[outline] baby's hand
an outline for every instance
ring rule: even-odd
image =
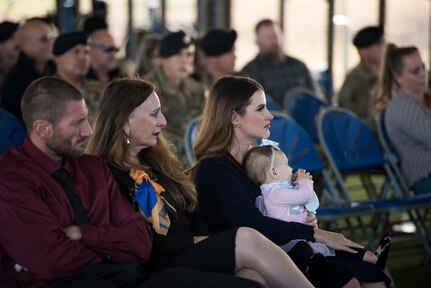
[[[297,178],[295,182],[297,182],[302,179],[312,180],[312,177],[310,173],[303,169],[298,169],[297,174]]]

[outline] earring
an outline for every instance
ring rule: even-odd
[[[238,128],[240,128],[242,126],[239,124],[234,125]]]
[[[126,142],[128,146],[130,146],[130,142],[129,135],[127,135],[126,138]]]

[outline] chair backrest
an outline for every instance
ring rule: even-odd
[[[305,130],[299,125],[294,120],[284,113],[278,112],[272,112],[274,117],[271,122],[270,139],[279,143],[280,149],[285,153],[289,160],[289,164],[295,169],[300,168],[307,170],[311,173],[316,172],[321,172],[324,166],[315,148],[312,140]]]
[[[184,145],[186,153],[186,156],[189,163],[191,165],[195,163],[195,158],[194,156],[193,147],[195,143],[198,132],[199,126],[199,117],[196,117],[189,122],[186,127],[186,131],[184,137]]]
[[[328,107],[319,112],[317,125],[319,141],[329,161],[333,163],[341,172],[347,172],[380,167],[385,164],[385,158],[377,140],[373,134],[363,122],[352,112],[344,108],[336,107]]]
[[[385,119],[384,121],[386,110],[382,110],[380,114],[378,115],[377,128],[378,137],[386,158],[391,168],[394,172],[402,188],[406,192],[410,190],[408,185],[399,167],[399,157],[396,151],[391,142],[385,126]]]
[[[314,142],[317,142],[318,140],[316,125],[316,117],[321,109],[328,106],[327,102],[319,98],[313,90],[305,88],[297,88],[290,91],[285,95],[284,102],[284,108],[291,117],[306,130],[309,135],[310,135]]]
[[[18,146],[22,143],[27,133],[26,129],[22,123],[13,115],[5,110],[0,108],[0,154],[2,154],[9,148]]]
[[[270,95],[266,95],[266,102],[267,108],[269,111],[273,111],[282,112],[283,109],[282,108]]]

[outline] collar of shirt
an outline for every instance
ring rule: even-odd
[[[290,189],[294,189],[297,190],[298,188],[298,187],[294,185],[289,181],[283,181],[279,182],[275,182],[263,184],[260,187],[263,193],[269,190],[270,188],[275,187],[281,187]]]
[[[29,137],[27,136],[23,143],[21,147],[27,155],[31,158],[37,163],[38,163],[41,169],[47,171],[50,175],[56,171],[61,167],[55,162],[47,155],[33,144]],[[62,167],[70,174],[71,173],[70,164],[68,158],[64,158]]]

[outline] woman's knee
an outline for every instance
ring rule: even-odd
[[[237,244],[241,243],[242,245],[247,244],[251,245],[254,243],[258,243],[262,241],[265,239],[263,235],[255,229],[247,227],[239,227],[237,231],[236,238],[236,242]]]

